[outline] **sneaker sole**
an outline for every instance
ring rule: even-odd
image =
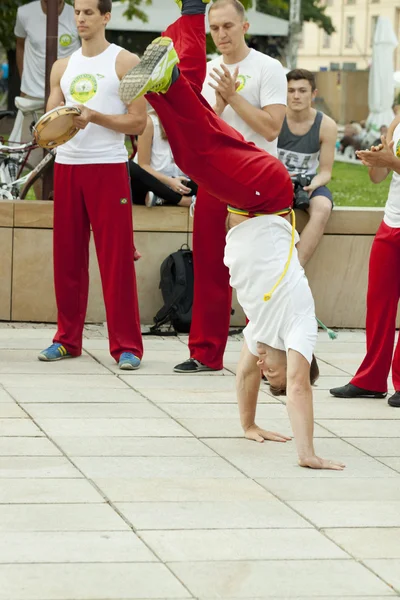
[[[120,366],[119,367],[120,370],[125,370],[130,371],[137,370],[139,369],[141,365],[139,364],[138,366],[134,366],[130,364],[124,364]]]
[[[43,355],[38,355],[38,360],[42,362],[54,362],[65,359],[71,358],[75,358],[74,356],[70,355],[61,356],[57,358],[50,358],[46,357]]]
[[[223,370],[221,369],[212,369],[208,368],[206,369],[186,370],[175,368],[172,370],[176,373],[185,374],[196,374],[210,372],[215,372]]]
[[[129,104],[133,101],[142,96],[151,90],[151,84],[155,71],[156,73],[155,78],[160,79],[164,77],[166,71],[171,65],[167,63],[163,65],[162,62],[167,54],[173,47],[172,41],[168,38],[156,38],[147,48],[140,63],[127,72],[120,84],[119,91],[119,95],[121,99],[125,104]],[[158,68],[162,71],[157,72]],[[178,60],[173,64],[177,64]]]
[[[365,398],[366,399],[382,399],[386,398],[387,394],[369,394],[349,395],[345,395],[335,394],[331,392],[330,393],[331,395],[338,398],[349,399]]]

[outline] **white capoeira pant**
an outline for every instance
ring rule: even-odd
[[[291,349],[301,353],[311,365],[318,332],[314,301],[305,273],[299,262],[295,247],[288,270],[269,301],[264,301],[265,294],[269,292],[283,272],[290,250],[292,232],[290,223],[284,218],[274,215],[265,215],[248,219],[230,230],[227,235],[224,261],[230,272],[230,284],[236,290],[238,299],[249,321],[244,331],[244,335],[249,351],[257,357],[257,342],[265,344],[273,348],[287,352]],[[300,240],[296,231],[295,244]]]

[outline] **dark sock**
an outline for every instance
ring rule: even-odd
[[[182,5],[182,15],[186,15],[205,14],[206,10],[206,4],[203,3],[202,0],[183,0]]]
[[[179,78],[180,74],[180,71],[177,65],[175,65],[172,72],[171,79],[171,84],[175,83],[175,81]]]

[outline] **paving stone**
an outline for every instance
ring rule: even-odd
[[[56,442],[70,457],[79,456],[105,456],[168,457],[197,457],[205,456],[209,457],[216,456],[214,452],[204,443],[193,437],[189,438],[163,437],[165,438],[143,437],[72,437],[62,436],[54,438]],[[0,455],[2,446],[0,441]]]
[[[46,478],[38,479],[30,478],[28,479],[8,479],[5,485],[0,485],[0,504],[16,504],[73,503],[103,503],[105,500],[96,490],[93,485],[84,479],[56,479]]]
[[[325,529],[323,533],[351,555],[358,559],[400,559],[400,528],[392,527],[385,528],[380,526],[376,528],[368,526],[364,528],[355,528],[353,527]]]
[[[365,567],[350,560],[325,560],[320,562],[312,561],[239,561],[190,563],[190,562],[168,563],[172,570],[196,597],[213,599],[222,598],[247,598],[251,597],[292,599],[301,596],[308,598],[335,594],[338,599],[363,594],[363,598],[375,595],[395,596],[395,592]],[[397,575],[392,575],[392,579],[397,579]]]
[[[272,498],[264,501],[236,501],[224,502],[220,501],[208,502],[153,502],[148,504],[139,502],[125,503],[115,503],[118,508],[137,530],[172,529],[206,529],[291,528],[306,528],[310,526],[307,522],[278,500]]]
[[[239,530],[232,530],[151,531],[140,532],[141,537],[156,553],[165,562],[178,561],[192,561],[261,560],[312,559],[330,559],[349,558],[348,554],[317,531],[309,529],[263,529]]]
[[[100,564],[26,565],[0,565],[0,600],[72,600],[97,600],[101,599],[114,600],[135,600],[139,598],[152,599],[159,599],[161,594],[166,598],[188,598],[188,592],[178,580],[164,565],[158,564],[135,563],[131,562],[126,564]]]
[[[210,501],[217,499],[221,501],[257,501],[269,499],[273,497],[260,485],[247,478],[223,479],[213,479],[209,478],[195,479],[172,478],[164,479],[155,478],[141,479],[135,477],[134,472],[130,478],[96,478],[95,482],[105,495],[114,502],[129,502],[133,501],[149,503],[154,501],[163,502],[174,502],[181,501],[185,502]]]

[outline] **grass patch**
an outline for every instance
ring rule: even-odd
[[[383,207],[387,199],[391,178],[391,174],[386,180],[379,184],[374,184],[370,181],[367,168],[361,165],[357,165],[335,161],[331,180],[328,185],[329,188],[332,192],[334,200],[336,206],[377,207]]]

